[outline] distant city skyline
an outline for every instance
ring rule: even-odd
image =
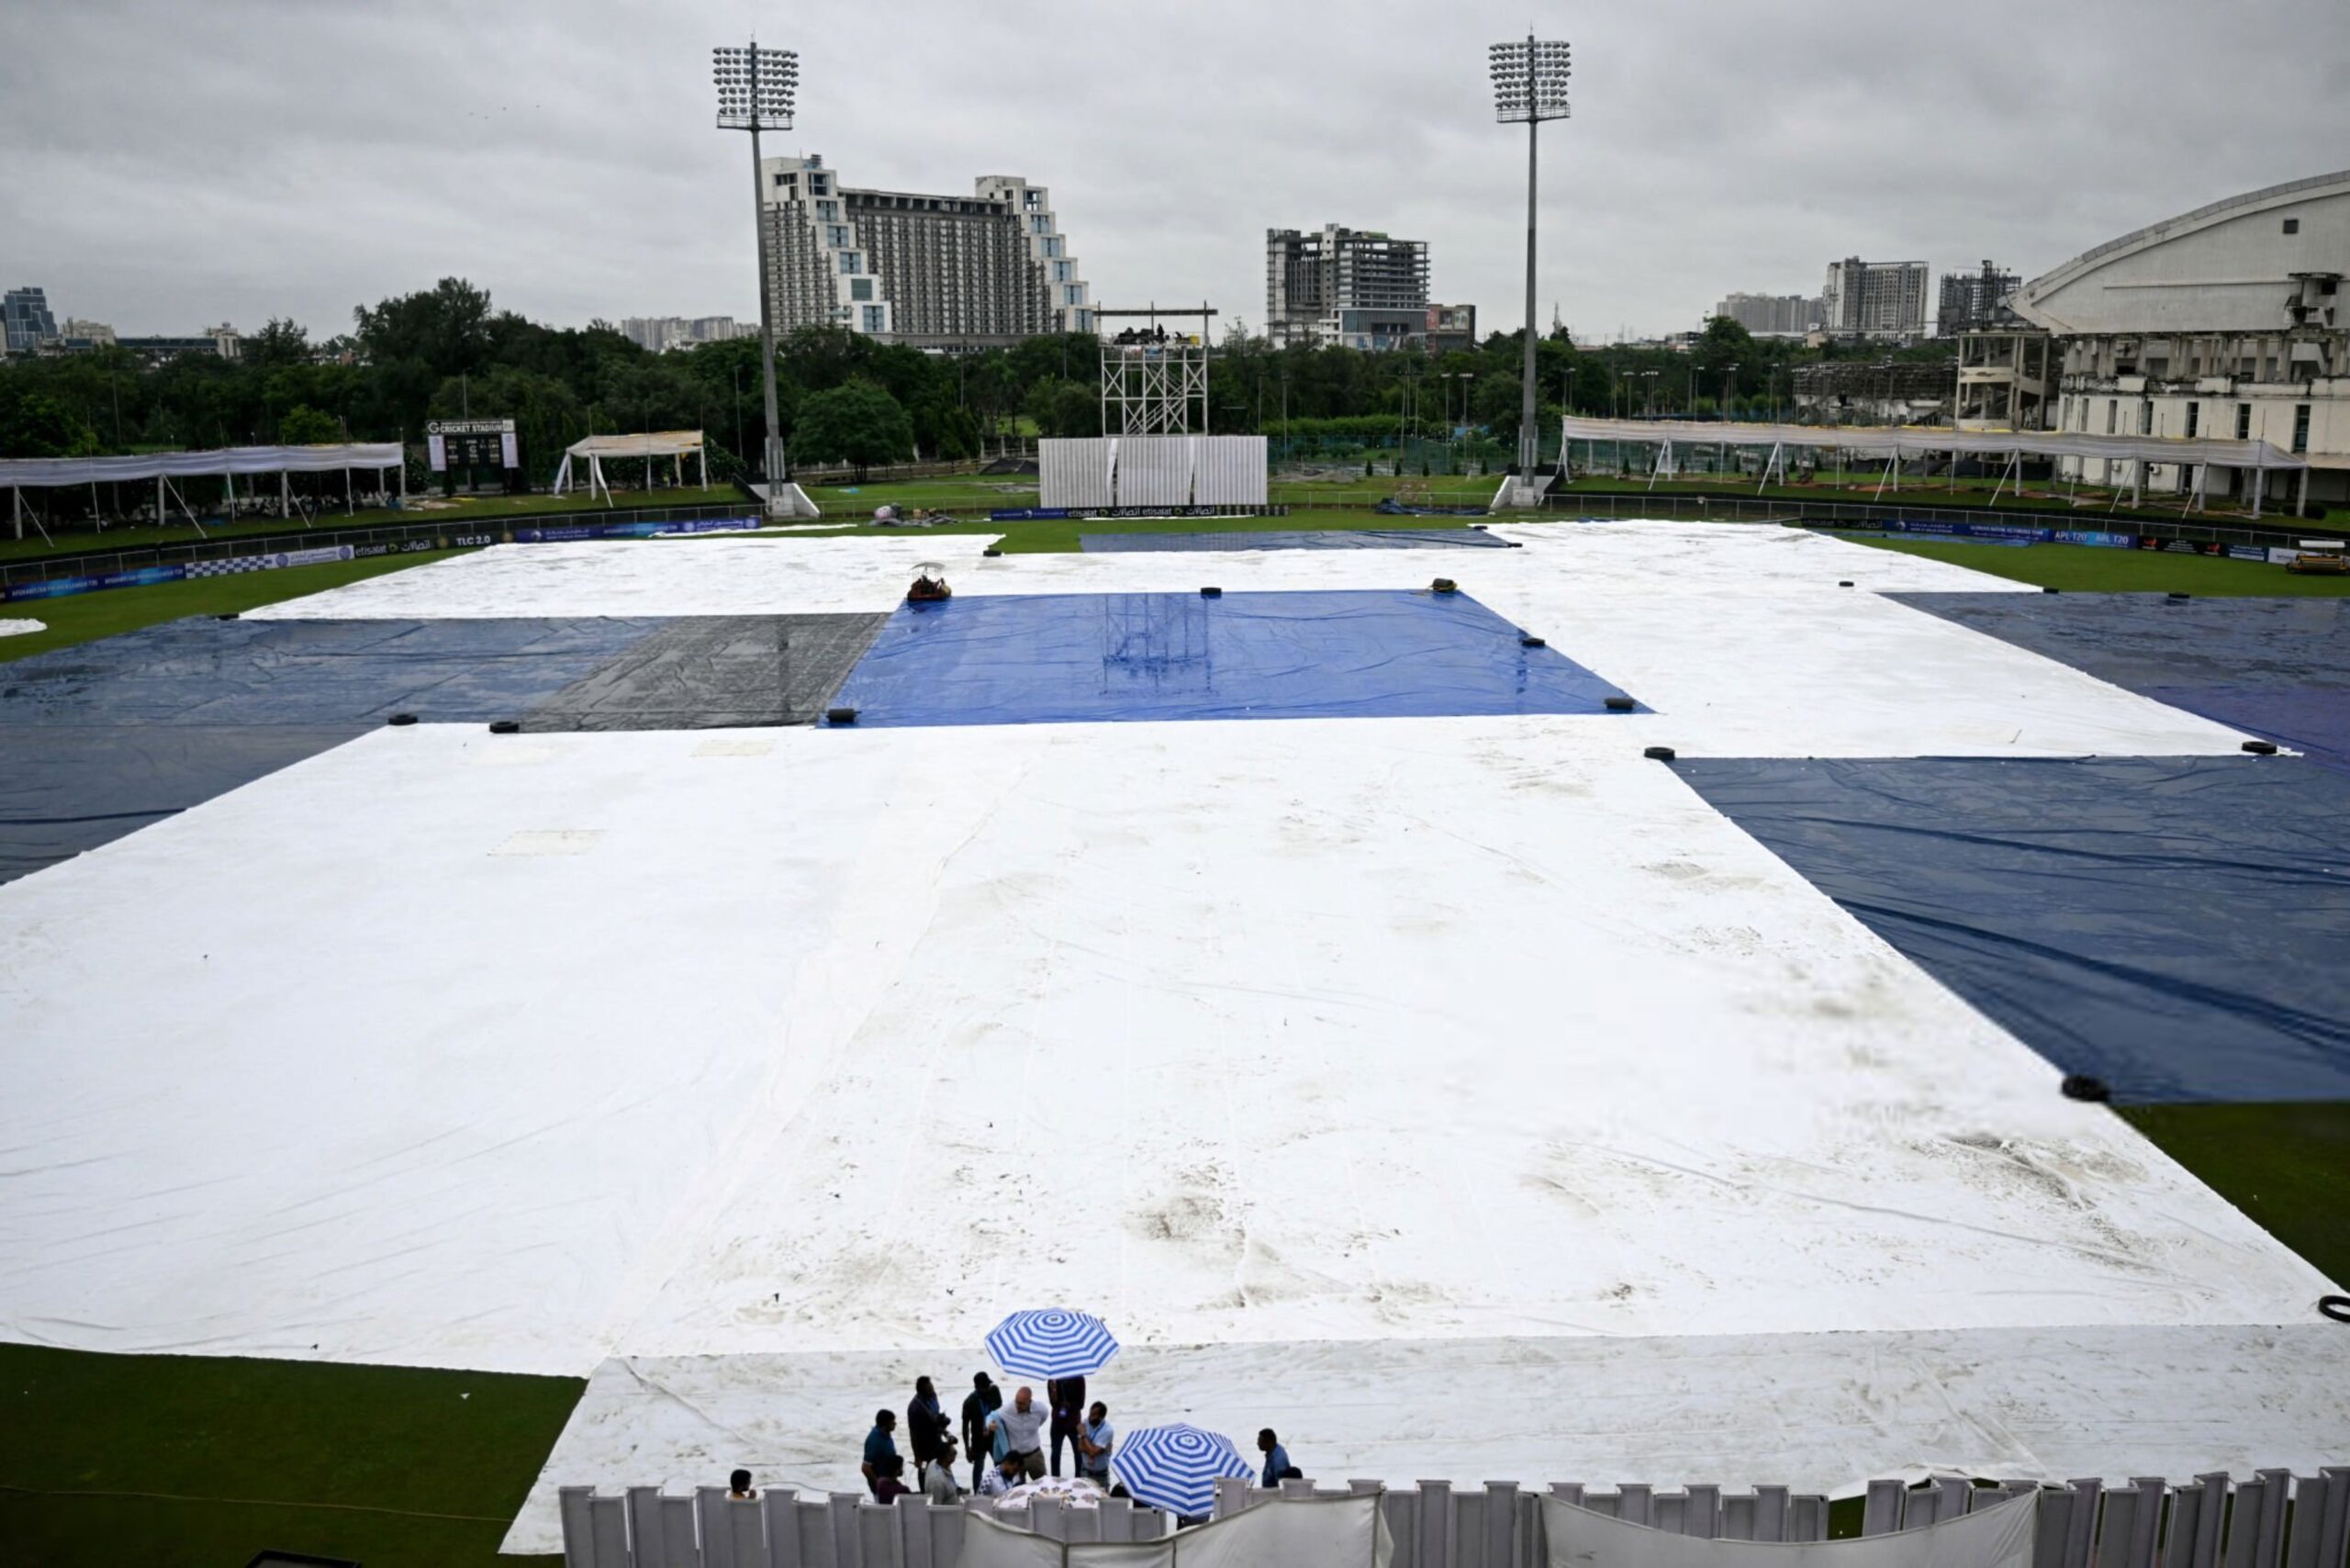
[[[0,163],[0,274],[47,287],[57,315],[109,321],[123,334],[195,331],[203,322],[291,317],[321,339],[351,330],[352,308],[461,274],[509,308],[559,326],[623,319],[671,299],[754,320],[758,301],[739,148],[712,128],[706,51],[762,19],[722,0],[686,0],[649,31],[614,0],[472,11],[456,49],[437,9],[394,0],[366,9],[94,0],[47,13],[0,57],[0,123],[17,156]],[[1532,18],[1574,43],[1574,117],[1544,139],[1540,307],[1587,340],[1685,330],[1729,289],[1811,293],[1830,257],[1928,257],[1937,274],[1993,255],[2026,277],[2154,218],[2336,165],[2350,135],[2350,96],[2334,90],[2350,50],[2337,0],[2277,0],[2255,29],[2229,10],[2174,0],[2050,8],[1991,0],[1973,24],[2015,47],[1915,50],[1910,19],[1795,0],[1737,8],[1665,0]],[[1365,1],[1337,31],[1318,11],[1213,1],[1143,17],[1039,0],[984,18],[933,0],[906,0],[891,27],[890,77],[915,98],[877,91],[862,42],[870,17],[846,0],[818,0],[760,30],[803,57],[799,129],[769,140],[770,156],[822,150],[876,189],[957,190],[977,171],[1016,170],[1051,189],[1102,306],[1202,298],[1261,330],[1265,231],[1327,213],[1429,241],[1442,298],[1478,304],[1483,330],[1515,330],[1522,309],[1523,138],[1492,121],[1483,46],[1524,30],[1523,12]],[[2155,118],[2138,112],[2146,83],[2171,79],[2183,57],[2211,79],[2260,83],[2258,93],[2175,96]],[[90,93],[69,66],[90,59],[158,91]],[[334,113],[295,112],[287,84],[330,83]],[[1029,92],[975,60],[1013,50]]]

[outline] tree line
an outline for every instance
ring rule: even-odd
[[[152,364],[124,350],[11,360],[0,365],[0,456],[62,456],[250,444],[421,440],[430,419],[514,418],[532,480],[543,484],[565,446],[588,434],[699,428],[709,435],[712,478],[733,479],[756,462],[765,429],[758,341],[754,336],[653,354],[600,320],[580,329],[550,327],[494,308],[487,290],[451,277],[428,289],[356,308],[351,331],[315,342],[302,324],[277,319],[243,341],[239,359],[187,353]],[[1091,334],[1046,336],[968,356],[944,357],[836,329],[804,329],[778,342],[778,417],[794,464],[972,458],[1013,434],[1099,435],[1098,342]],[[1217,345],[1209,377],[1209,426],[1218,433],[1265,433],[1290,446],[1367,446],[1461,431],[1506,442],[1519,419],[1522,337],[1507,332],[1438,355],[1273,344],[1237,324]],[[1540,417],[1547,426],[1561,412],[1761,416],[1791,407],[1793,365],[1825,356],[1884,353],[1877,348],[1809,350],[1783,340],[1760,340],[1718,317],[1690,352],[1577,344],[1557,329],[1537,344]],[[1899,357],[1948,353],[1937,344]]]

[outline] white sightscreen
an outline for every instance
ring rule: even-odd
[[[1115,442],[1102,438],[1052,438],[1039,442],[1040,506],[1046,508],[1099,507],[1112,505],[1111,470]]]
[[[1194,495],[1195,504],[1262,506],[1268,502],[1266,439],[1260,435],[1228,435],[1193,438]]]
[[[1119,439],[1115,480],[1115,504],[1122,507],[1190,506],[1192,483],[1192,452],[1194,437],[1172,436],[1129,436]]]

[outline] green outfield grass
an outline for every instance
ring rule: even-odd
[[[2223,1197],[2341,1286],[2350,1288],[2350,1206],[2343,1203],[2344,1172],[2350,1172],[2350,1102],[2135,1106],[2120,1110],[2124,1119]]]
[[[239,1568],[263,1548],[361,1561],[370,1568],[492,1568],[496,1563],[557,1562],[561,1559],[498,1559],[496,1550],[585,1385],[582,1380],[241,1359],[120,1356],[0,1344],[0,1562],[28,1565],[140,1564],[143,1568]]]
[[[399,554],[87,593],[50,600],[30,600],[0,605],[0,617],[39,620],[46,628],[40,632],[0,638],[0,663],[187,616],[226,614],[328,589],[408,567],[471,553],[454,550]]]
[[[2065,590],[2108,592],[2187,592],[2202,595],[2244,597],[2337,596],[2350,593],[2350,577],[2296,576],[2278,565],[2162,552],[2056,544],[2015,546],[1919,539],[1830,534],[1853,544],[1931,557],[2002,577]]]

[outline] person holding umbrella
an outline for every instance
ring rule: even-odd
[[[1047,1380],[1058,1407],[1066,1399],[1073,1440],[1077,1423],[1081,1420],[1084,1375],[1097,1371],[1117,1353],[1118,1344],[1102,1320],[1088,1314],[1061,1308],[1013,1312],[985,1338],[996,1364],[1012,1373]],[[1023,1465],[1031,1479],[1043,1479],[1045,1471],[1038,1434],[1047,1412],[1032,1407],[1030,1390],[1022,1388],[1012,1406],[996,1411],[993,1423],[1007,1432],[1011,1451],[1023,1456]],[[1054,1422],[1057,1431],[1062,1424],[1057,1412]],[[1055,1473],[1058,1456],[1056,1443]]]

